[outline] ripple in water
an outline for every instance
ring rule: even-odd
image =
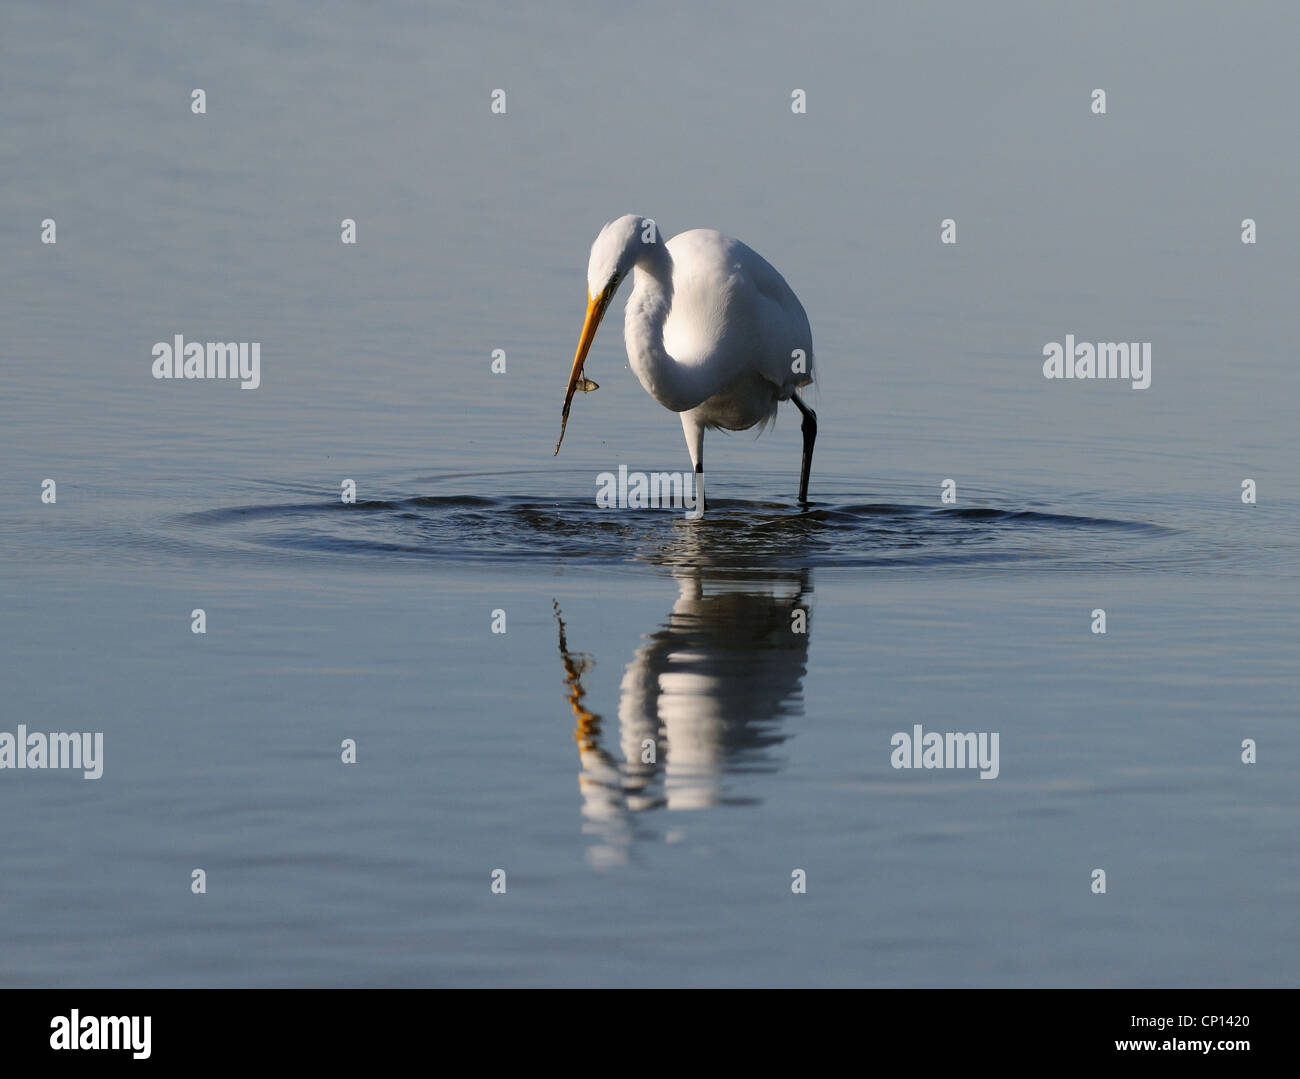
[[[1175,568],[1222,556],[1177,528],[1135,520],[991,506],[963,507],[830,499],[802,509],[789,502],[711,497],[705,518],[687,521],[679,510],[613,510],[597,508],[592,498],[543,498],[514,495],[448,494],[367,500],[351,504],[326,500],[241,506],[192,513],[178,519],[188,541],[256,551],[402,560],[513,562],[544,560],[738,568],[906,566],[924,568],[1014,565],[1080,569]],[[517,486],[532,486],[532,476],[515,478]]]

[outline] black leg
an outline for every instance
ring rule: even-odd
[[[816,413],[803,403],[797,394],[792,393],[791,400],[803,415],[801,429],[803,437],[803,447],[802,464],[799,494],[799,502],[804,504],[808,502],[807,495],[813,452],[817,431]]]
[[[697,478],[696,485],[697,509],[701,515],[706,511],[706,497],[704,489],[702,458],[695,466],[694,470]]]

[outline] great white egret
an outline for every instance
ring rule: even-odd
[[[633,287],[625,312],[625,343],[630,365],[646,391],[667,409],[679,413],[703,505],[703,432],[709,428],[741,430],[773,420],[779,403],[790,399],[802,414],[803,451],[798,501],[805,504],[817,426],[815,413],[799,397],[796,389],[813,382],[813,352],[809,322],[801,302],[779,272],[748,246],[711,229],[693,229],[662,243],[654,220],[629,213],[607,224],[595,239],[589,258],[587,311],[566,390],[558,455],[575,390],[597,388],[583,373],[584,363],[600,323],[621,282],[633,272]]]

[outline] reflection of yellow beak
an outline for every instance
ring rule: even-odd
[[[565,680],[568,691],[568,701],[577,720],[577,725],[574,736],[582,751],[599,751],[599,742],[602,717],[588,710],[583,699],[587,693],[581,679],[594,664],[588,655],[572,653],[568,650],[565,625],[557,601],[553,600],[553,610],[559,626],[559,648],[565,673]]]
[[[584,363],[597,330],[612,296],[611,290],[606,289],[598,298],[589,297],[585,319],[567,386],[563,407],[561,434],[554,453],[558,455],[568,418],[572,399],[582,376]]]

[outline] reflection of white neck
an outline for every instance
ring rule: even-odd
[[[631,827],[627,818],[628,807],[622,792],[622,778],[619,768],[601,752],[580,749],[580,765],[579,782],[582,799],[582,814],[586,822],[584,832],[597,836],[601,840],[588,849],[588,860],[597,867],[626,864],[631,843]]]

